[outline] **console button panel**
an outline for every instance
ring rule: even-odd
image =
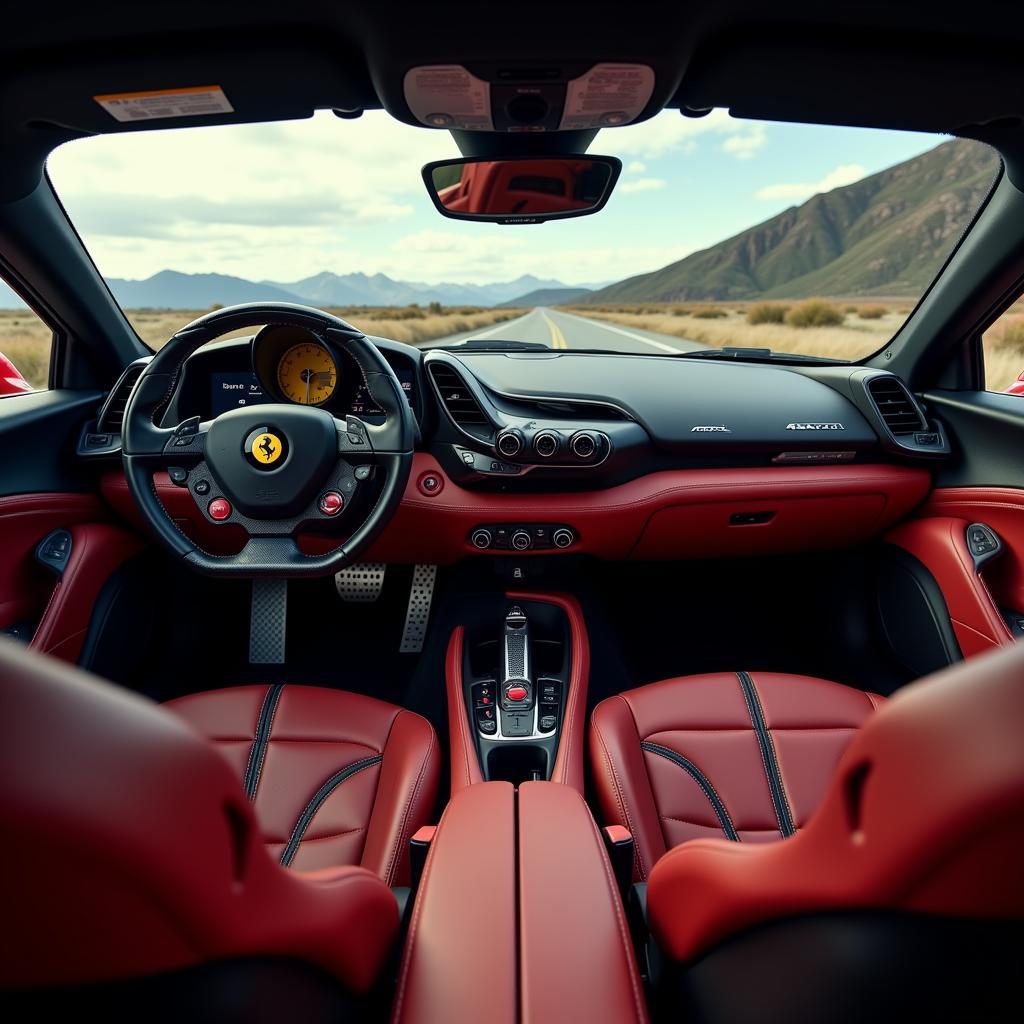
[[[508,524],[482,524],[471,531],[468,538],[470,545],[479,550],[490,550],[520,552],[535,550],[569,549],[578,541],[574,528],[565,524],[534,523],[522,524]]]

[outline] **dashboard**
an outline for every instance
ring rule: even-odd
[[[496,350],[488,345],[426,350],[381,338],[372,339],[400,381],[420,428],[411,477],[394,520],[374,547],[370,561],[446,564],[473,554],[588,554],[607,559],[737,556],[836,546],[878,535],[922,500],[930,484],[929,464],[950,456],[951,446],[943,427],[898,377],[879,369],[854,365],[785,364],[531,349]],[[288,402],[322,407],[333,415],[381,422],[354,358],[303,330],[276,328],[202,347],[186,360],[161,422],[171,427],[194,415],[205,421],[240,405]],[[84,427],[78,450],[83,458],[100,459],[119,453],[120,438],[107,423],[107,407],[121,408],[142,366],[136,362],[108,398],[97,423]],[[227,533],[204,522],[187,490],[166,483],[160,497],[182,528],[194,530],[210,551],[229,544]],[[131,500],[118,472],[107,496],[115,505]]]

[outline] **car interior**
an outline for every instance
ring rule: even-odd
[[[459,3],[125,4],[9,10],[1,42],[0,276],[53,334],[45,386],[27,384],[9,352],[0,397],[0,841],[7,940],[0,964],[0,1004],[15,1018],[73,1011],[120,1020],[486,1022],[1005,1020],[1015,1014],[1024,927],[1024,397],[986,389],[984,333],[1024,292],[1024,10],[986,0],[960,10],[930,4],[520,3],[514,10]],[[57,147],[166,127],[279,124],[333,110],[340,138],[365,111],[444,138],[451,158],[409,170],[439,226],[459,217],[541,249],[560,218],[602,217],[623,171],[615,133],[655,117],[698,120],[714,111],[770,122],[929,132],[984,144],[998,155],[996,178],[899,330],[872,355],[851,361],[736,346],[672,355],[502,342],[500,324],[465,343],[430,347],[366,333],[329,309],[269,297],[209,309],[151,349],[125,316],[46,169]],[[573,103],[588,75],[626,68],[625,84]]]

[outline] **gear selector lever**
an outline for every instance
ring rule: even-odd
[[[502,677],[499,688],[503,736],[527,736],[532,735],[535,700],[535,689],[531,675],[529,629],[527,617],[520,606],[512,605],[504,619],[502,649]]]

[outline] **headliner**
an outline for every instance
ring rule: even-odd
[[[417,4],[299,0],[282,3],[114,2],[94,8],[58,3],[39,8],[21,4],[5,14],[5,32],[0,40],[0,141],[7,156],[0,172],[0,198],[12,199],[35,186],[46,154],[59,143],[86,134],[168,128],[169,122],[118,125],[90,98],[96,94],[217,83],[230,95],[236,114],[189,119],[189,124],[268,121],[309,116],[316,108],[384,108],[400,120],[412,121],[401,91],[404,72],[417,64],[452,62],[485,67],[490,63],[525,65],[613,60],[646,62],[655,68],[657,88],[642,116],[653,116],[661,107],[727,108],[737,117],[910,129],[972,136],[1010,150],[1024,112],[1024,83],[1019,56],[1024,34],[1024,6],[980,0],[965,8],[921,3],[822,4],[781,0],[772,4],[735,0],[616,4],[523,0],[511,7],[468,2]],[[568,140],[547,136],[477,134],[460,144],[493,153],[561,143],[586,144],[590,136]]]

